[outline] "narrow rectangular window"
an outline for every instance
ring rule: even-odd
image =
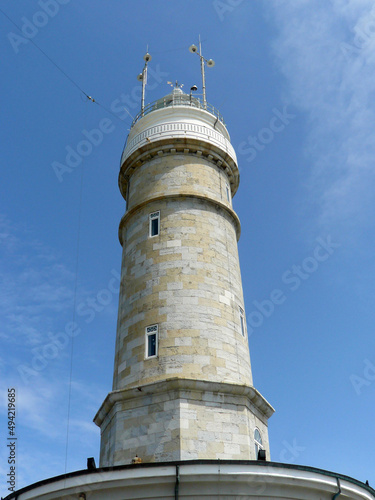
[[[149,214],[149,233],[150,237],[156,236],[159,235],[160,229],[160,211],[159,211]]]
[[[129,206],[129,201],[130,185],[130,178],[127,182],[126,195],[126,211],[128,210]]]
[[[154,325],[146,327],[145,344],[145,357],[148,358],[156,357],[158,353],[158,325]]]
[[[231,196],[230,189],[228,184],[226,184],[226,194],[228,203],[231,203]]]
[[[244,311],[240,306],[239,308],[240,322],[241,328],[241,332],[244,337],[245,335],[245,322]]]

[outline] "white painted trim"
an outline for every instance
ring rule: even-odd
[[[150,325],[145,328],[145,359],[149,359],[156,358],[158,355],[158,350],[159,332],[158,325],[156,324],[154,325]],[[155,335],[155,354],[153,355],[148,355],[148,339],[151,335]],[[156,330],[148,331],[148,329],[155,328],[156,326]]]
[[[180,500],[212,498],[221,495],[228,499],[267,499],[279,500],[287,498],[291,500],[330,498],[337,492],[337,478],[335,474],[312,468],[300,468],[292,466],[244,463],[220,463],[179,463],[179,482]],[[91,500],[119,500],[124,498],[173,499],[176,480],[176,466],[173,462],[150,467],[140,466],[111,470],[101,470],[90,473],[84,471],[80,474],[65,478],[52,478],[49,482],[32,488],[28,491],[18,493],[17,500],[66,500],[77,497],[82,491]],[[374,495],[362,484],[341,476],[340,482],[343,498],[354,500],[374,500]]]
[[[159,236],[160,232],[160,211],[155,211],[149,214],[149,237],[153,238],[154,237]],[[157,234],[151,234],[152,232],[152,221],[157,219],[158,221],[158,230]]]
[[[129,137],[121,159],[121,165],[135,151],[147,143],[151,143],[163,139],[167,139],[172,141],[180,137],[186,139],[190,138],[213,144],[223,150],[237,163],[237,158],[233,147],[229,141],[220,133],[213,129],[198,123],[193,123],[186,121],[173,121],[165,123],[159,124],[144,129],[135,136]]]

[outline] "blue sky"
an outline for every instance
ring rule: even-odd
[[[309,465],[343,473],[374,485],[375,439],[373,429],[375,386],[374,285],[374,228],[375,8],[370,0],[169,1],[165,0],[66,0],[47,4],[42,1],[1,2],[1,10],[25,32],[21,32],[0,11],[2,70],[2,170],[0,220],[1,261],[0,342],[1,445],[0,450],[1,495],[7,494],[6,397],[8,387],[17,388],[17,487],[67,471],[86,468],[86,457],[94,456],[98,463],[99,431],[91,421],[111,386],[117,313],[117,289],[121,255],[116,229],[126,206],[116,186],[120,157],[131,119],[119,104],[124,101],[132,116],[140,110],[138,76],[147,44],[151,55],[147,103],[169,93],[168,80],[179,80],[188,90],[194,83],[201,89],[199,59],[187,50],[202,35],[204,56],[215,59],[215,67],[207,70],[207,100],[222,111],[238,157],[242,183],[233,203],[243,225],[239,245],[254,381],[255,386],[277,410],[269,423],[272,460]],[[89,134],[95,144],[74,159],[69,168],[65,159]],[[67,462],[65,466],[69,390],[71,394]],[[69,328],[74,319],[80,329]]]

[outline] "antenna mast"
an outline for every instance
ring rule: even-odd
[[[142,73],[139,74],[137,78],[140,81],[142,81],[142,88],[141,107],[141,115],[144,116],[145,98],[145,89],[147,82],[147,66],[149,61],[151,61],[152,57],[148,52],[148,48],[147,46],[147,51],[143,58],[144,58],[145,62],[144,69],[143,67]]]
[[[202,86],[203,100],[204,107],[206,110],[206,95],[205,76],[205,70],[204,59],[202,53],[201,43],[200,34],[199,37],[199,51],[201,67],[202,82]]]
[[[205,74],[205,63],[206,63],[208,67],[213,67],[216,63],[211,59],[208,60],[203,57],[202,53],[202,49],[200,35],[199,36],[199,53],[197,46],[193,44],[189,47],[189,51],[192,53],[197,53],[200,58],[201,68],[202,82],[202,86],[203,102],[204,108],[205,110],[207,106],[206,95]]]

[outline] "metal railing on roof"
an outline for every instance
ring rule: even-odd
[[[217,117],[218,120],[225,125],[223,117],[217,108],[208,103],[207,102],[205,106],[199,98],[193,97],[187,94],[169,94],[163,98],[159,99],[148,104],[139,112],[133,120],[131,126],[132,127],[139,119],[153,111],[167,107],[180,106],[193,107],[201,109],[206,111]]]

